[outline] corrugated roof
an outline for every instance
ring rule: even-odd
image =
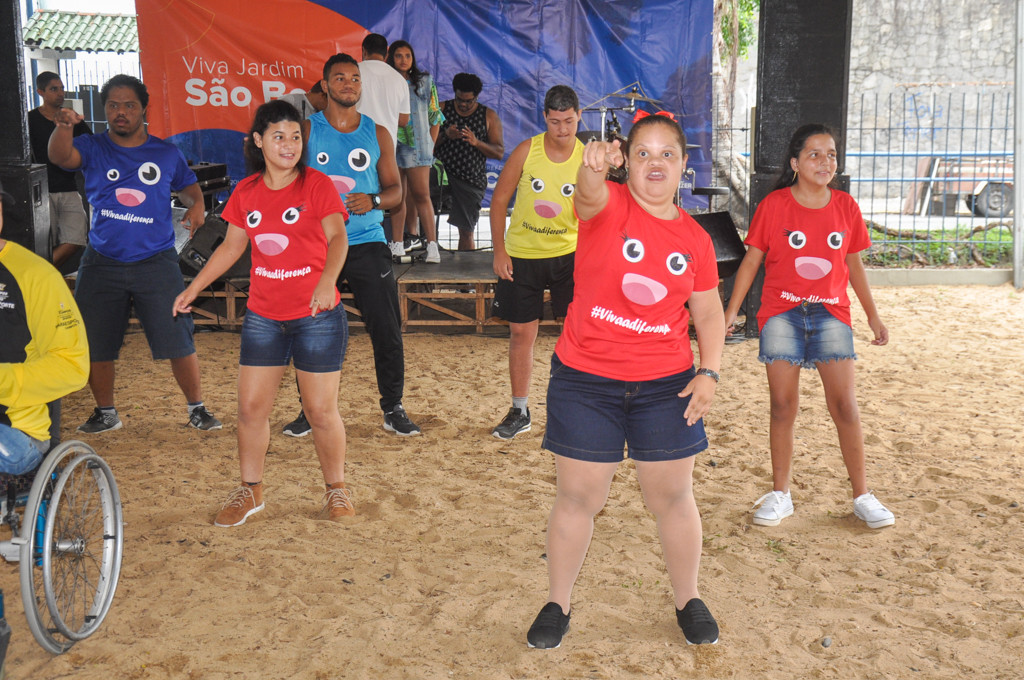
[[[139,47],[136,15],[85,13],[41,9],[34,12],[23,29],[24,43],[45,49],[95,52],[104,51],[121,53],[128,52],[138,52]]]

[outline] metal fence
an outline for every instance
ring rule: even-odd
[[[874,245],[864,259],[874,266],[943,265],[970,266],[1008,266],[1012,264],[1013,94],[1009,87],[996,86],[928,94],[911,88],[886,94],[862,94],[851,106],[847,142],[847,172],[851,178],[851,192],[859,204],[870,229]]]
[[[1012,266],[1013,148],[1013,91],[1008,85],[994,85],[937,93],[908,88],[884,94],[865,93],[853,99],[849,111],[845,171],[850,177],[851,193],[857,201],[868,225],[873,245],[863,256],[868,265],[894,267],[933,266],[981,267]],[[737,126],[715,130],[715,181],[733,191],[716,209],[729,209],[741,230],[750,222],[747,207],[751,141],[750,128]]]

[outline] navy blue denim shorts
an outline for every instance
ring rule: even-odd
[[[760,346],[759,361],[768,364],[780,360],[807,368],[815,368],[818,363],[847,359],[855,359],[852,330],[850,326],[836,318],[820,303],[810,303],[804,302],[788,311],[769,318],[760,332]]]
[[[118,358],[132,308],[143,328],[154,360],[181,358],[195,353],[192,316],[188,314],[172,315],[174,299],[185,289],[177,252],[171,248],[138,262],[124,263],[104,256],[88,246],[82,256],[76,281],[75,298],[85,323],[92,362],[114,361]]]
[[[292,360],[296,369],[312,373],[327,373],[341,370],[347,345],[348,334],[347,319],[343,306],[339,304],[335,309],[318,313],[315,317],[309,316],[297,319],[284,321],[272,320],[249,311],[245,315],[241,333],[239,365],[260,367],[285,366]]]
[[[542,446],[555,454],[582,461],[615,463],[622,460],[628,445],[628,457],[641,461],[663,461],[683,459],[694,455],[707,448],[708,444],[702,419],[688,427],[684,414],[690,398],[679,398],[678,394],[695,375],[694,369],[655,380],[628,382],[610,379],[577,370],[565,365],[553,354],[547,397],[547,426]]]

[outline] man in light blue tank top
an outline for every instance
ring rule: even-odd
[[[383,210],[397,206],[402,197],[394,144],[385,128],[357,111],[356,105],[362,95],[358,63],[348,54],[336,54],[325,63],[323,74],[323,88],[327,94],[327,108],[306,120],[303,125],[308,165],[328,175],[343,198],[350,217],[346,227],[349,245],[348,257],[337,283],[347,282],[370,335],[385,430],[403,436],[420,435],[420,428],[410,420],[402,405],[404,386],[404,353],[396,279],[393,273],[391,255],[382,225]],[[301,412],[299,417],[283,429],[287,435],[303,436],[311,430]]]

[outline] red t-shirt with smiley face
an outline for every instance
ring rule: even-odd
[[[610,182],[608,205],[593,219],[580,221],[574,273],[575,290],[555,352],[563,363],[575,369],[614,380],[640,381],[657,379],[685,371],[695,363],[689,335],[689,313],[685,305],[692,293],[718,288],[718,269],[711,238],[695,221],[681,210],[677,219],[665,220],[652,216],[635,202],[626,186]]]
[[[325,174],[307,167],[303,174],[285,188],[273,191],[266,185],[261,174],[255,174],[241,181],[232,194],[222,214],[225,221],[244,230],[252,243],[248,309],[266,318],[282,321],[304,318],[311,314],[310,301],[325,266],[328,243],[321,224],[323,218],[339,212],[347,220],[348,214],[332,181]],[[340,300],[340,294],[335,290],[335,304]]]
[[[849,194],[832,188],[829,204],[819,209],[803,207],[793,197],[789,187],[771,193],[759,204],[744,243],[765,252],[765,277],[760,307],[757,316],[760,329],[770,317],[789,310],[806,301],[823,303],[831,314],[847,325],[851,325],[850,300],[848,295],[849,271],[846,261],[847,254],[857,253],[870,247],[871,241],[859,207]]]

